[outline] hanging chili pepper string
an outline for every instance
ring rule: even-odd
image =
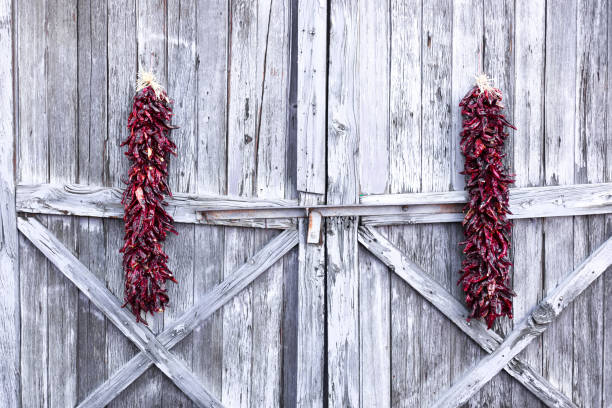
[[[463,118],[460,147],[465,159],[464,173],[469,197],[469,201],[464,209],[463,227],[466,240],[460,243],[464,246],[465,258],[462,262],[461,277],[458,282],[466,294],[466,302],[470,311],[469,318],[484,318],[490,329],[497,317],[506,316],[512,319],[512,297],[516,295],[508,286],[508,276],[511,263],[509,259],[511,224],[506,215],[510,214],[508,202],[509,185],[514,182],[513,175],[509,175],[502,162],[504,143],[508,136],[505,127],[515,128],[505,118],[501,112],[503,108],[501,91],[492,87],[486,75],[479,75],[477,79],[477,85],[471,89],[459,104]]]
[[[124,244],[122,249],[125,280],[124,306],[130,305],[131,309],[137,320],[148,324],[142,314],[162,312],[169,299],[166,290],[166,280],[177,282],[167,266],[168,257],[161,246],[169,230],[178,235],[173,226],[173,219],[165,210],[164,195],[172,195],[167,183],[168,171],[168,157],[170,153],[176,155],[176,146],[168,137],[170,130],[174,128],[170,123],[172,116],[171,102],[163,89],[157,82],[153,74],[140,72],[132,109],[128,119],[129,136],[120,146],[128,145],[126,154],[132,162],[128,175],[127,187],[123,194],[125,231]]]

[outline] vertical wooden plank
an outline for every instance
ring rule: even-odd
[[[257,171],[255,158],[257,154],[256,126],[259,109],[257,96],[260,94],[262,85],[259,81],[257,65],[258,45],[258,4],[241,0],[233,0],[230,4],[229,23],[230,27],[229,40],[227,146],[227,193],[253,197],[256,187],[254,177]],[[222,400],[225,406],[244,407],[250,405],[251,397],[253,312],[252,307],[252,286],[233,298],[223,309],[223,359]],[[230,274],[235,268],[246,260],[253,250],[255,243],[255,231],[236,228],[225,228],[225,255],[224,276]]]
[[[135,0],[125,0],[108,2],[108,42],[107,46],[108,100],[107,108],[108,124],[107,136],[104,147],[104,183],[109,186],[126,188],[122,181],[127,175],[129,164],[120,143],[128,137],[127,122],[134,94],[137,69],[136,12]],[[121,300],[124,296],[124,275],[122,265],[122,254],[118,253],[122,246],[124,231],[124,224],[122,220],[105,220],[106,247],[107,287]],[[106,344],[107,371],[109,375],[118,369],[134,355],[136,349],[114,325],[107,325]],[[130,387],[109,405],[113,407],[134,406],[134,385]],[[143,377],[135,383],[143,381]]]
[[[257,60],[258,78],[261,82],[256,106],[259,106],[255,141],[256,155],[256,196],[264,198],[276,198],[285,197],[287,140],[288,126],[287,116],[289,101],[289,75],[291,6],[287,1],[271,1],[259,3],[257,20],[258,30],[257,48],[259,53]],[[250,406],[281,406],[282,353],[281,344],[283,300],[283,262],[278,262],[252,284],[253,330],[253,349]],[[258,248],[264,245],[277,234],[271,231],[256,231],[256,240]]]
[[[226,194],[226,127],[228,86],[227,82],[228,40],[228,2],[221,0],[205,4],[197,3],[196,75],[198,91],[196,95],[197,136],[198,142],[197,149],[196,192],[201,193]],[[204,386],[221,399],[222,391],[223,338],[223,311],[220,310],[195,329],[193,336],[193,348],[198,351],[192,355],[194,372],[201,376]],[[224,265],[224,229],[220,227],[195,226],[194,265],[207,265],[204,269],[198,268],[194,276],[194,298],[198,299],[223,279]]]
[[[167,67],[168,79],[167,88],[169,96],[173,99],[173,123],[180,127],[170,134],[177,147],[177,157],[171,158],[169,173],[169,185],[172,191],[195,193],[197,176],[196,171],[197,150],[196,95],[197,90],[196,73],[196,2],[189,0],[173,0],[167,2],[167,22],[168,26],[167,45],[168,60]],[[176,277],[178,284],[169,284],[168,291],[170,298],[169,306],[164,313],[164,326],[181,316],[194,303],[194,274],[201,272],[194,262],[195,244],[195,226],[176,224],[178,236],[171,235],[165,245],[169,258],[169,267]],[[167,378],[163,376],[163,405],[188,407],[193,406],[192,401]],[[191,336],[182,341],[173,351],[183,359],[191,369],[193,356]]]
[[[612,404],[612,274],[608,272],[603,274],[604,286],[604,344],[603,377],[602,382],[603,386],[602,401],[602,406],[608,406]],[[609,83],[612,77],[612,37],[612,8],[608,4],[607,13],[607,28],[608,32],[607,51],[607,78],[608,82],[606,122],[607,129],[609,130],[612,122],[612,88]],[[612,181],[612,132],[608,131],[606,142],[606,182]],[[612,213],[605,216],[606,237],[612,236]]]
[[[514,2],[510,0],[495,2],[484,2],[484,8],[483,71],[492,78],[495,86],[503,91],[506,118],[513,123],[514,89],[514,26],[515,22],[514,15]],[[491,405],[502,405],[512,400],[513,386],[514,380],[510,379],[505,372],[497,376],[482,389],[481,400],[493,399]],[[512,174],[513,171],[513,146],[514,132],[510,130],[510,135],[506,142],[504,163]],[[511,330],[514,321],[504,318],[496,323],[495,329],[503,335]],[[522,392],[529,395],[530,401],[534,401],[532,396],[527,392]],[[513,269],[510,273],[512,282]]]
[[[607,15],[608,1],[578,1],[576,32],[577,41],[575,137],[575,145],[574,178],[576,183],[593,183],[605,181],[606,175],[606,152],[605,145],[609,129],[605,128],[607,110],[604,102],[607,96],[606,89],[608,82],[605,72],[607,65],[608,38]],[[573,398],[580,406],[602,407],[603,377],[602,379],[604,333],[603,322],[603,304],[604,286],[603,279],[598,279],[574,302],[573,315],[574,340],[573,345]],[[601,244],[605,237],[605,216],[574,217],[574,264],[579,263]]]
[[[354,407],[359,405],[360,366],[359,361],[359,307],[358,288],[357,217],[328,218],[326,231],[327,295],[327,369],[328,375],[327,394],[328,406]],[[358,79],[357,52],[358,25],[357,10],[352,1],[333,1],[330,6],[328,92],[327,157],[328,169],[327,204],[349,204],[358,202],[358,134],[357,121],[358,109],[355,84]]]
[[[0,286],[5,292],[0,301],[0,348],[4,352],[0,363],[0,406],[21,407],[20,360],[20,340],[18,235],[16,227],[15,198],[16,166],[16,141],[15,123],[14,70],[16,63],[13,56],[16,39],[13,34],[15,25],[12,0],[0,1],[0,59],[4,62],[0,66],[0,114],[3,118],[0,128],[0,143],[3,147],[0,153],[0,222]]]
[[[546,10],[545,119],[544,161],[545,171],[545,184],[550,185],[572,184],[574,180],[574,116],[575,112],[576,10],[576,2],[566,2],[561,5],[548,5]],[[565,393],[571,396],[572,382],[572,361],[568,358],[572,351],[573,335],[571,329],[572,325],[572,311],[561,314],[542,337],[542,359],[544,363],[545,375]],[[574,264],[573,255],[573,221],[571,217],[543,219],[544,275],[543,279],[545,291],[552,290],[567,274]],[[520,387],[515,385],[514,403],[527,403],[528,395]],[[537,363],[535,351],[533,351],[531,363]],[[521,252],[515,252],[519,257]]]
[[[389,176],[389,102],[390,11],[389,0],[375,2],[358,2],[357,10],[359,26],[357,41],[357,81],[344,86],[354,86],[356,95],[357,121],[356,125],[359,151],[359,174],[360,194],[386,193]],[[387,407],[391,406],[390,395],[391,380],[390,327],[390,274],[386,266],[362,248],[358,255],[359,268],[358,277],[359,297],[359,359],[360,369],[359,378],[360,406],[370,406]]]
[[[451,171],[451,190],[463,190],[465,186],[464,176],[460,174],[464,166],[464,158],[459,147],[462,118],[458,104],[465,95],[474,85],[474,76],[481,72],[485,72],[483,67],[485,31],[483,2],[478,0],[467,1],[463,0],[455,0],[453,4],[452,39],[452,96],[451,100],[452,126],[450,141]],[[482,354],[474,344],[452,325],[450,362],[451,368],[451,382],[455,382],[468,368],[476,364]],[[463,227],[459,224],[452,224],[447,226],[449,237],[449,262],[450,288],[453,294],[464,303],[465,294],[460,286],[456,285],[464,256],[458,243],[464,240]],[[483,387],[481,392],[470,399],[470,404],[477,406],[481,405],[481,400],[486,401],[493,406],[499,406],[501,400],[507,399],[507,392],[504,388],[504,373]]]
[[[104,147],[107,133],[107,1],[92,3],[80,0],[77,7],[78,41],[77,47],[78,57],[78,165],[77,182],[82,184],[103,185]],[[106,379],[106,321],[103,314],[89,301],[85,295],[79,292],[78,305],[77,371],[78,375],[77,392],[77,401],[82,401],[92,390]],[[77,240],[79,259],[85,265],[103,282],[106,276],[106,261],[104,247],[104,224],[102,219],[82,217],[77,220]]]
[[[325,120],[327,68],[327,16],[328,4],[327,0],[298,0],[298,53],[297,57],[298,73],[297,133],[297,189],[301,191],[320,194],[325,194],[325,174],[319,171],[325,167],[325,137],[326,133]]]
[[[325,200],[326,168],[326,118],[327,98],[325,85],[327,78],[327,38],[328,0],[297,0],[297,11],[298,36],[297,65],[297,188],[302,192],[299,199],[301,205],[310,205],[323,204]],[[296,391],[296,407],[320,407],[324,405],[325,371],[325,238],[323,233],[321,245],[307,245],[305,237],[307,233],[307,220],[299,220],[299,253],[297,318],[298,322],[297,334]]]
[[[452,70],[452,43],[453,5],[451,1],[423,4],[422,57],[422,165],[421,183],[423,192],[440,191],[448,191],[452,184],[454,170],[451,161],[451,146],[456,135],[452,134],[452,113],[455,102],[452,98],[451,80]],[[421,383],[418,392],[420,405],[429,405],[436,399],[436,395],[450,383],[450,364],[440,365],[441,361],[450,361],[450,339],[447,334],[451,329],[450,322],[439,312],[425,302],[423,309],[419,314],[421,359],[420,366]],[[451,237],[448,225],[425,225],[419,227],[421,235],[417,248],[422,254],[417,258],[420,265],[438,281],[449,289],[456,281],[451,275],[449,263],[451,256],[449,244]]]
[[[421,88],[422,50],[421,46],[422,34],[422,1],[412,1],[391,0],[390,55],[390,89],[389,182],[389,193],[419,192],[421,188]],[[416,336],[406,336],[405,333],[415,333],[418,329],[418,316],[423,305],[423,298],[394,274],[391,274],[390,306],[391,312],[391,405],[395,407],[410,407],[419,405],[417,390],[420,385],[420,378],[418,374],[420,363],[420,350]],[[418,241],[419,231],[417,226],[389,227],[389,238],[406,253],[413,255],[413,249]]]
[[[47,31],[48,35],[47,58],[47,94],[49,153],[49,182],[54,183],[69,183],[76,182],[78,149],[77,130],[77,87],[78,83],[77,50],[77,11],[70,1],[54,0],[48,3],[47,12]],[[49,406],[57,407],[74,406],[77,401],[77,378],[76,371],[78,304],[78,289],[55,268],[50,266],[48,280],[48,335],[49,347],[48,384]],[[72,250],[76,250],[76,221],[73,217],[56,216],[48,218],[48,228]]]
[[[283,279],[283,307],[281,332],[282,336],[282,379],[281,406],[297,406],[298,363],[299,287],[299,249],[287,254],[283,259],[284,274]],[[288,97],[286,113],[287,131],[285,145],[285,198],[299,199],[300,194],[297,189],[298,168],[297,164],[298,124],[298,62],[298,0],[290,0],[290,18],[288,32],[289,37],[288,68],[287,74],[288,80]],[[319,353],[311,358],[316,361],[322,358],[323,354]]]
[[[19,160],[18,173],[20,182],[48,182],[47,99],[45,47],[47,39],[44,33],[46,21],[46,7],[45,3],[18,2],[17,21],[18,44],[31,44],[18,50],[18,134]],[[48,349],[47,290],[48,268],[45,258],[28,240],[20,235],[19,241],[20,299],[29,299],[21,305],[21,386],[23,406],[48,406],[47,385]]]
[[[168,2],[164,0],[136,0],[136,34],[138,57],[138,69],[151,71],[156,75],[158,82],[167,88],[168,82],[168,43],[167,39],[168,29]],[[130,387],[131,399],[135,399],[141,405],[154,405],[163,399],[162,389],[170,384],[163,374],[157,369],[153,367]],[[150,327],[154,333],[159,334],[164,328],[164,314],[159,313],[147,318]],[[175,159],[171,157],[170,172],[185,162],[180,155]],[[166,251],[172,251],[172,243],[168,239],[164,245]],[[129,104],[131,108],[131,98]],[[176,115],[173,120],[177,120]]]
[[[522,102],[514,104],[514,123],[518,130],[513,141],[514,168],[516,175],[515,187],[534,186],[541,185],[543,180],[543,110],[545,15],[545,5],[543,1],[515,3],[515,100]],[[514,289],[518,296],[514,300],[514,321],[522,319],[541,298],[542,286],[542,259],[543,255],[542,232],[542,220],[521,220],[514,223],[513,236],[514,254],[521,255],[514,258]],[[523,357],[538,368],[541,364],[541,340],[537,339],[524,352]],[[517,402],[525,399],[520,395],[524,392],[520,387],[513,385],[513,397],[518,396]]]

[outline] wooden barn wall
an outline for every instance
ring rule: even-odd
[[[608,85],[612,7],[605,1],[419,1],[405,0],[357,1],[329,0],[329,42],[327,134],[328,201],[350,203],[360,194],[463,190],[462,159],[458,147],[461,122],[458,103],[474,82],[474,74],[485,71],[504,92],[508,118],[519,128],[508,140],[506,163],[516,174],[516,187],[611,181],[610,89]],[[439,395],[485,355],[479,348],[433,307],[361,247],[357,259],[346,255],[347,247],[355,247],[355,225],[328,225],[327,256],[327,400],[330,406],[375,406],[418,407],[431,405]],[[612,310],[610,300],[612,278],[608,272],[595,282],[540,339],[523,351],[524,358],[581,407],[603,407],[612,405]],[[513,282],[517,295],[514,311],[517,322],[567,274],[612,234],[611,216],[585,216],[516,221],[513,232]],[[463,238],[460,225],[393,226],[382,229],[389,238],[458,298],[464,298],[456,283],[462,255],[457,243]],[[540,406],[541,402],[503,371],[469,401],[469,407]],[[502,320],[495,328],[504,334],[512,328],[512,321]]]
[[[612,61],[612,7],[604,0],[515,1],[451,0],[211,0],[206,2],[174,0],[0,0],[0,95],[1,131],[0,175],[9,174],[16,160],[16,178],[1,177],[0,285],[12,296],[1,296],[0,307],[16,319],[0,323],[3,356],[0,369],[5,374],[1,390],[9,406],[75,406],[138,351],[25,237],[17,235],[11,218],[15,183],[76,183],[121,187],[129,165],[121,147],[138,68],[153,69],[174,100],[178,156],[169,167],[172,191],[299,199],[302,204],[355,204],[360,194],[463,190],[458,144],[461,121],[457,105],[478,72],[485,71],[504,92],[509,118],[517,127],[508,142],[506,162],[516,174],[517,187],[612,181],[612,96],[608,82]],[[426,407],[485,354],[449,321],[357,243],[357,218],[327,219],[321,246],[305,245],[301,223],[301,244],[173,349],[224,404],[233,407],[301,406]],[[608,272],[594,282],[522,356],[579,406],[604,408],[612,404],[612,275]],[[612,215],[516,220],[513,232],[515,319],[519,319],[612,233]],[[180,285],[170,285],[171,307],[148,322],[156,334],[278,233],[270,230],[185,225],[165,244]],[[124,295],[121,261],[122,221],[42,215],[40,219],[120,298]],[[463,297],[456,285],[461,259],[461,226],[448,224],[383,227],[381,231],[459,299]],[[154,366],[110,403],[110,407],[191,406],[190,401]],[[470,400],[468,406],[541,406],[532,394],[503,371]],[[495,329],[504,334],[512,328],[512,321],[502,320]]]
[[[81,1],[13,1],[15,53],[18,183],[75,183],[123,187],[129,164],[120,143],[128,136],[126,127],[138,69],[152,69],[174,100],[174,122],[180,128],[172,133],[179,155],[171,160],[169,180],[173,191],[281,198],[295,197],[295,145],[289,129],[291,6],[282,1],[218,0],[202,2],[180,0],[156,1],[143,0]],[[21,400],[23,406],[74,406],[136,354],[137,349],[92,304],[23,237],[19,238],[19,256]],[[279,406],[295,386],[283,378],[294,357],[293,349],[285,352],[282,345],[289,344],[296,325],[284,310],[293,299],[297,254],[294,250],[173,349],[209,390],[228,406]],[[150,326],[157,334],[276,235],[276,231],[186,225],[178,225],[178,237],[169,237],[165,247],[179,285],[168,285],[171,303],[166,312],[148,320]],[[39,218],[120,298],[124,296],[120,249],[123,239],[123,222],[116,220],[52,216]],[[113,407],[193,406],[190,401],[156,367],[152,367],[109,405]]]

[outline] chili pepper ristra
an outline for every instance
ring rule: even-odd
[[[125,231],[124,244],[122,249],[125,280],[124,306],[129,305],[137,321],[147,322],[142,314],[162,312],[169,299],[166,290],[166,280],[176,281],[167,265],[168,258],[163,249],[162,244],[169,230],[178,235],[173,226],[173,219],[165,210],[166,203],[164,197],[171,194],[167,181],[168,173],[168,154],[175,154],[176,145],[169,139],[169,132],[175,127],[171,125],[172,113],[171,103],[165,91],[157,82],[153,74],[146,72],[139,72],[137,90],[133,100],[133,107],[128,119],[129,136],[121,145],[128,145],[126,154],[132,162],[128,176],[127,187],[123,194]]]
[[[465,158],[464,172],[466,187],[469,193],[469,200],[464,209],[463,227],[466,240],[460,244],[464,245],[465,258],[462,262],[461,277],[458,283],[463,286],[471,318],[484,318],[489,329],[497,317],[506,316],[512,319],[512,299],[515,295],[508,285],[508,275],[511,264],[509,258],[511,223],[506,216],[510,213],[508,204],[509,186],[514,180],[502,163],[504,143],[508,136],[507,127],[515,128],[504,118],[501,91],[492,87],[486,75],[479,75],[475,85],[459,103],[463,120],[460,148]]]

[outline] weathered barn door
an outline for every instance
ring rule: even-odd
[[[612,402],[612,271],[605,272],[612,260],[612,144],[610,86],[612,7],[602,0],[550,2],[541,1],[287,0],[163,0],[44,1],[0,0],[0,227],[0,351],[0,406],[114,406],[341,407],[511,406],[608,407]],[[505,162],[517,175],[510,202],[514,214],[513,251],[514,321],[503,321],[490,331],[479,321],[467,322],[462,290],[455,285],[461,261],[461,209],[466,200],[458,145],[461,120],[457,104],[481,70],[490,75],[506,95],[507,115],[519,130],[511,133]],[[165,243],[179,285],[170,285],[171,307],[151,320],[149,331],[121,307],[124,283],[120,252],[123,230],[120,190],[129,165],[122,146],[138,69],[153,69],[174,100],[178,157],[171,159],[169,207],[180,232]]]

